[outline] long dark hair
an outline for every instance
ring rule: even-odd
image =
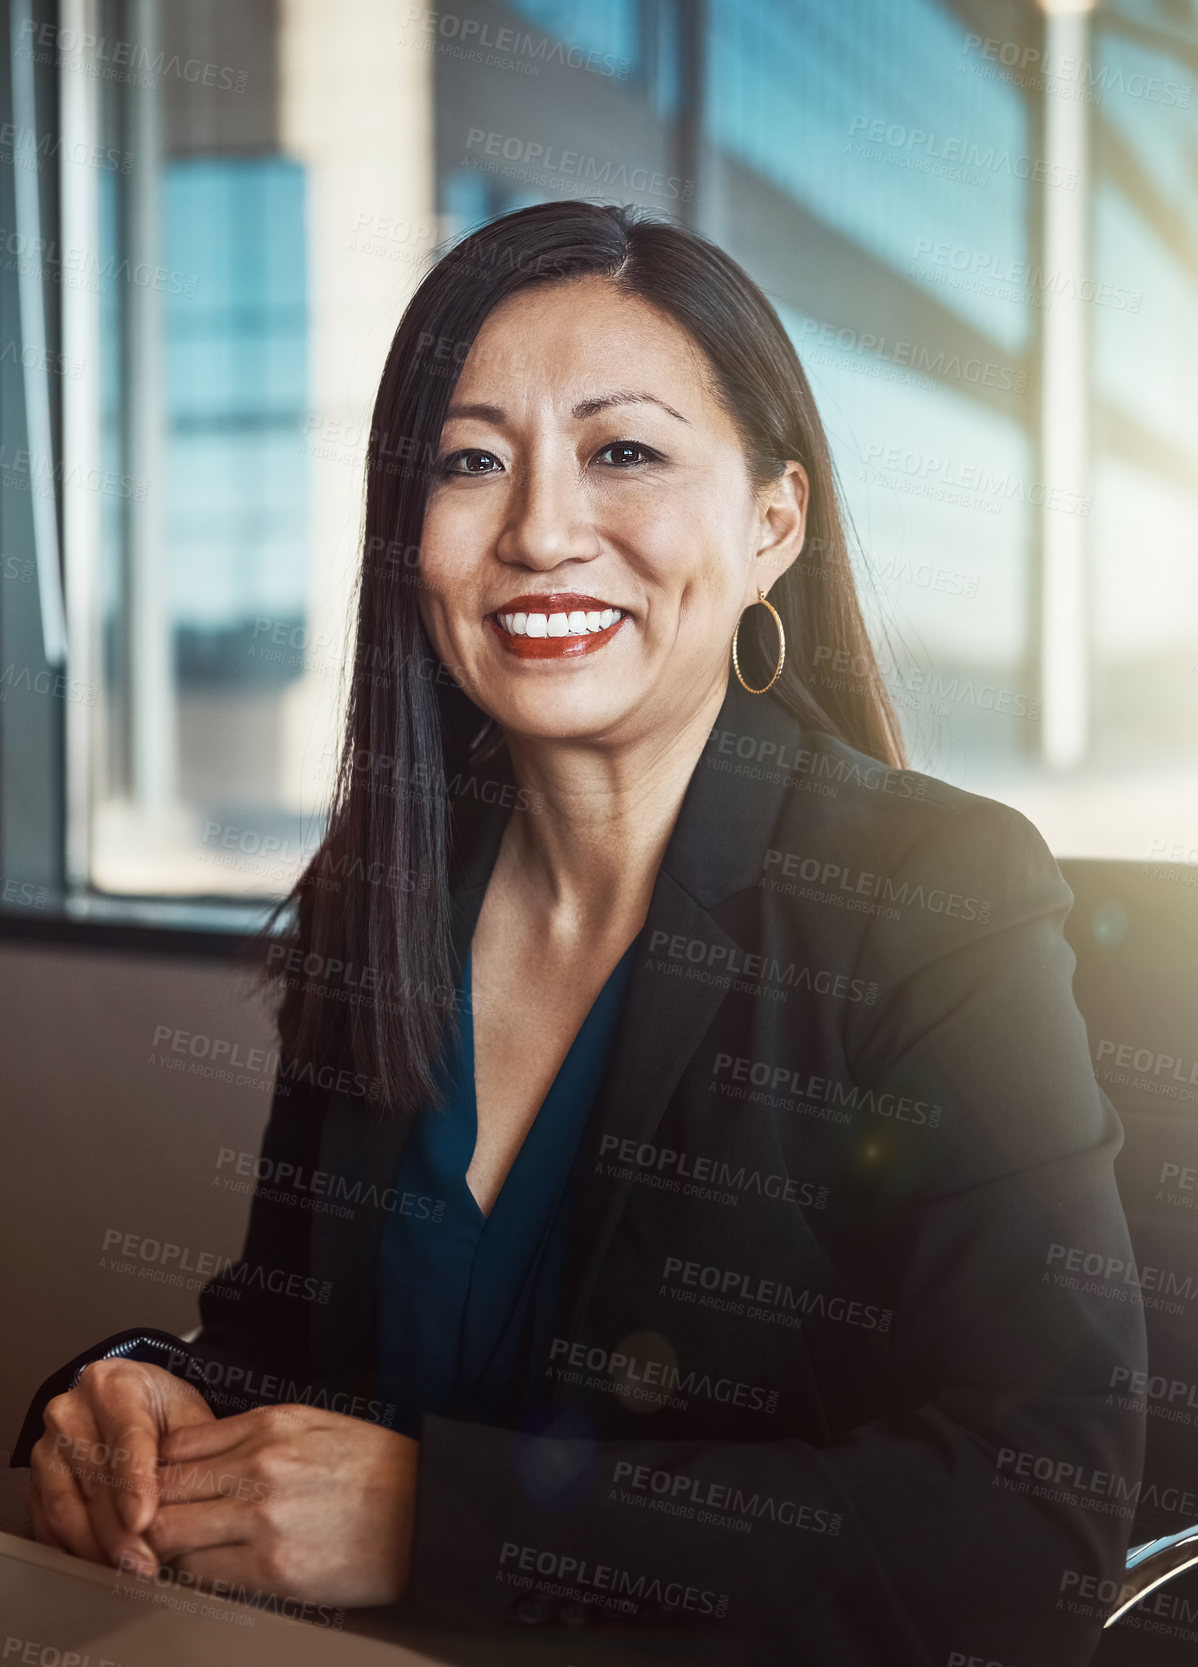
[[[356,643],[343,745],[324,840],[267,927],[266,974],[283,988],[279,1025],[282,1056],[337,1068],[342,1085],[405,1111],[436,1098],[436,1068],[454,1005],[449,904],[449,781],[503,744],[501,734],[440,664],[418,616],[419,548],[428,484],[448,404],[470,346],[496,304],[528,285],[598,275],[671,316],[703,350],[741,440],[754,486],[765,486],[792,459],[804,464],[810,483],[807,540],[800,558],[769,589],[789,644],[783,672],[770,694],[806,729],[823,731],[890,766],[906,765],[901,734],[862,619],[851,568],[836,475],[811,390],[788,334],[766,296],[725,252],[692,230],[632,207],[557,200],[505,214],[459,240],[424,277],[399,323],[381,378],[367,453],[364,546],[358,589]],[[747,611],[739,645],[748,680],[774,659],[765,608]],[[812,687],[811,671],[821,664],[852,665],[853,676]],[[289,936],[274,935],[283,912],[290,913]]]

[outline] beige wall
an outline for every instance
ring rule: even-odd
[[[0,1176],[0,1452],[12,1447],[31,1392],[50,1371],[93,1342],[125,1327],[146,1324],[182,1333],[197,1325],[196,1291],[181,1287],[100,1267],[106,1232],[117,1230],[186,1247],[192,1255],[239,1253],[250,1197],[214,1184],[219,1149],[257,1150],[269,1108],[269,1065],[262,1060],[253,1086],[222,1082],[189,1070],[191,1056],[171,1049],[177,1034],[240,1046],[241,1056],[273,1045],[269,1015],[245,976],[214,961],[178,960],[163,956],[35,946],[0,941],[0,1110],[4,1160]],[[153,1044],[163,1026],[172,1032],[166,1043]],[[163,1058],[178,1060],[181,1070],[168,1069]]]

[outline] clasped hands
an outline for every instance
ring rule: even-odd
[[[150,1577],[165,1563],[203,1588],[217,1582],[312,1603],[351,1607],[394,1603],[406,1595],[410,1568],[419,1442],[359,1419],[298,1404],[267,1407],[218,1420],[194,1387],[155,1366],[115,1358],[90,1364],[75,1389],[53,1399],[45,1409],[43,1434],[33,1450],[30,1507],[35,1537],[45,1544]]]

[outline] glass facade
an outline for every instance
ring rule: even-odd
[[[986,36],[965,9],[935,0],[868,0],[847,10],[805,0],[527,0],[438,11],[353,0],[334,8],[159,0],[135,77],[104,77],[92,114],[95,141],[129,153],[129,172],[95,173],[101,291],[74,315],[96,337],[96,445],[146,496],[96,505],[92,637],[99,710],[86,716],[87,783],[74,789],[78,884],[113,893],[267,897],[284,889],[319,836],[337,732],[371,396],[395,321],[437,246],[486,217],[526,203],[580,195],[636,202],[699,226],[746,266],[777,305],[813,384],[839,469],[861,591],[916,765],[1026,810],[1059,854],[1148,860],[1175,846],[1198,858],[1198,579],[1193,530],[1198,457],[1196,18],[1184,0],[1069,14],[1069,39],[1037,4],[1009,6]],[[134,9],[111,4],[109,38],[129,37]],[[156,289],[128,276],[146,258],[167,276]],[[91,74],[82,48],[58,74]]]

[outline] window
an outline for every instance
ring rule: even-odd
[[[989,38],[944,0],[871,1],[853,10],[741,0],[474,0],[456,9],[245,5],[236,0],[66,0],[56,21],[35,5],[16,42],[14,68],[60,141],[57,155],[16,138],[8,174],[34,173],[39,191],[13,195],[3,285],[14,295],[31,203],[57,230],[34,265],[47,319],[48,420],[13,366],[4,367],[4,432],[56,434],[70,681],[81,697],[25,702],[19,670],[51,650],[46,514],[6,476],[0,619],[10,700],[0,737],[23,733],[63,791],[62,817],[30,791],[21,809],[59,849],[75,905],[270,899],[286,889],[321,835],[339,728],[371,399],[396,320],[442,239],[519,204],[579,194],[641,203],[698,225],[744,263],[774,300],[813,382],[841,473],[864,600],[917,766],[1024,809],[1060,855],[1198,862],[1198,570],[1193,559],[1198,331],[1193,103],[1198,27],[1188,6],[1008,7]],[[22,874],[53,880],[27,839]],[[0,842],[16,850],[12,808]]]
[[[72,654],[99,695],[91,709],[69,714],[79,768],[71,783],[72,883],[80,895],[263,900],[286,890],[321,836],[336,747],[371,396],[393,328],[437,231],[431,208],[429,57],[410,30],[382,29],[360,7],[296,14],[275,6],[165,0],[131,9],[107,0],[100,35],[88,46],[67,28],[39,30],[36,49],[51,55],[65,88],[69,139],[129,159],[111,173],[97,170],[64,208],[65,240],[87,249],[87,226],[95,225],[94,286],[65,296],[65,332],[88,370],[97,433],[78,440],[102,453],[107,475],[120,483],[112,501],[76,494],[68,581],[91,600],[73,614]]]

